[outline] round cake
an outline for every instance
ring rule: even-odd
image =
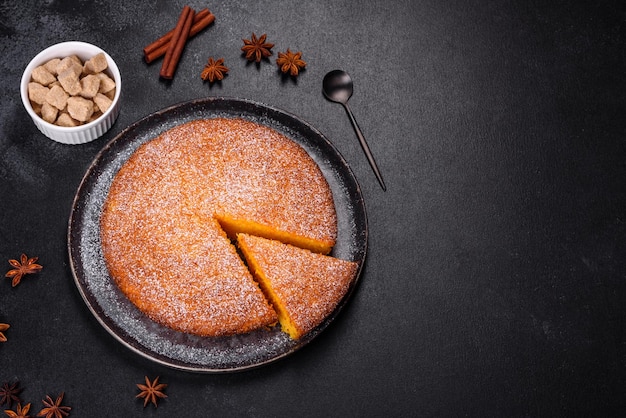
[[[276,324],[277,315],[249,271],[232,242],[240,232],[271,239],[323,254],[330,252],[336,240],[337,222],[331,190],[318,166],[302,147],[273,129],[244,119],[215,118],[192,121],[172,128],[140,146],[123,165],[112,181],[100,221],[103,254],[110,274],[124,294],[143,312],[155,321],[179,331],[205,336],[216,336],[247,332]]]

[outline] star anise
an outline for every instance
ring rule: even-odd
[[[9,263],[15,268],[10,270],[6,273],[5,277],[12,278],[12,286],[14,287],[18,285],[24,275],[29,274],[35,273],[39,271],[44,267],[36,263],[38,257],[29,258],[23,253],[19,261],[14,259],[9,260]]]
[[[144,399],[144,408],[147,406],[148,402],[151,402],[157,407],[158,398],[165,398],[168,396],[163,393],[163,391],[167,386],[167,384],[160,383],[162,384],[157,383],[159,379],[158,375],[151,383],[147,376],[145,376],[145,384],[139,384],[135,385],[142,391],[135,397]]]
[[[304,69],[306,65],[305,61],[301,59],[303,53],[299,52],[291,52],[289,47],[285,53],[279,52],[276,62],[282,72],[286,74],[289,73],[293,77],[297,76],[300,71]]]
[[[19,386],[19,381],[12,384],[5,382],[0,388],[0,405],[8,405],[11,409],[13,402],[20,403],[19,393],[23,390]],[[0,329],[2,329],[2,325],[9,325],[5,324],[0,324]],[[0,336],[2,335],[0,332]]]
[[[229,70],[224,64],[224,59],[222,58],[215,60],[211,57],[210,57],[201,74],[201,78],[206,81],[207,80],[211,83],[222,80],[226,74]]]
[[[6,410],[4,411],[7,416],[14,418],[31,418],[30,415],[27,415],[30,409],[31,404],[29,403],[27,404],[22,408],[21,404],[18,403],[16,411],[10,410]]]
[[[1,323],[0,324],[0,342],[6,342],[7,340],[7,339],[3,332],[7,330],[10,326],[9,324]],[[3,402],[0,402],[0,404],[3,404]]]
[[[245,54],[246,59],[250,61],[256,61],[258,64],[263,58],[267,58],[272,55],[271,49],[275,44],[266,42],[267,35],[265,34],[258,38],[256,37],[255,33],[252,33],[251,40],[243,39],[244,45],[241,49]]]
[[[64,396],[64,392],[62,392],[59,397],[54,402],[48,394],[42,402],[44,404],[44,408],[37,414],[38,417],[53,418],[62,418],[69,415],[69,411],[71,410],[71,407],[61,405]]]

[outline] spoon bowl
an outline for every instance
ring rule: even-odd
[[[323,80],[323,92],[326,98],[337,103],[346,104],[353,93],[353,82],[350,76],[345,71],[339,70],[334,70],[328,73],[327,73]]]
[[[380,172],[374,158],[364,137],[348,105],[348,101],[353,93],[353,82],[349,74],[342,70],[333,70],[326,74],[323,80],[323,93],[326,98],[331,101],[342,104],[348,115],[354,128],[362,148],[384,192],[386,187]]]

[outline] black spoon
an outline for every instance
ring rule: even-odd
[[[373,170],[383,190],[386,191],[386,187],[376,163],[367,143],[348,105],[348,101],[353,92],[353,83],[351,77],[345,71],[339,70],[333,70],[326,74],[323,80],[323,92],[326,98],[332,101],[343,105],[350,119],[355,130],[360,143]]]

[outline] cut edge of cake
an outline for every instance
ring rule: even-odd
[[[237,239],[237,235],[241,233],[278,241],[315,252],[326,255],[330,253],[335,244],[335,240],[329,239],[317,239],[303,236],[288,232],[250,220],[240,219],[235,218],[227,214],[213,214],[230,239],[234,241]]]

